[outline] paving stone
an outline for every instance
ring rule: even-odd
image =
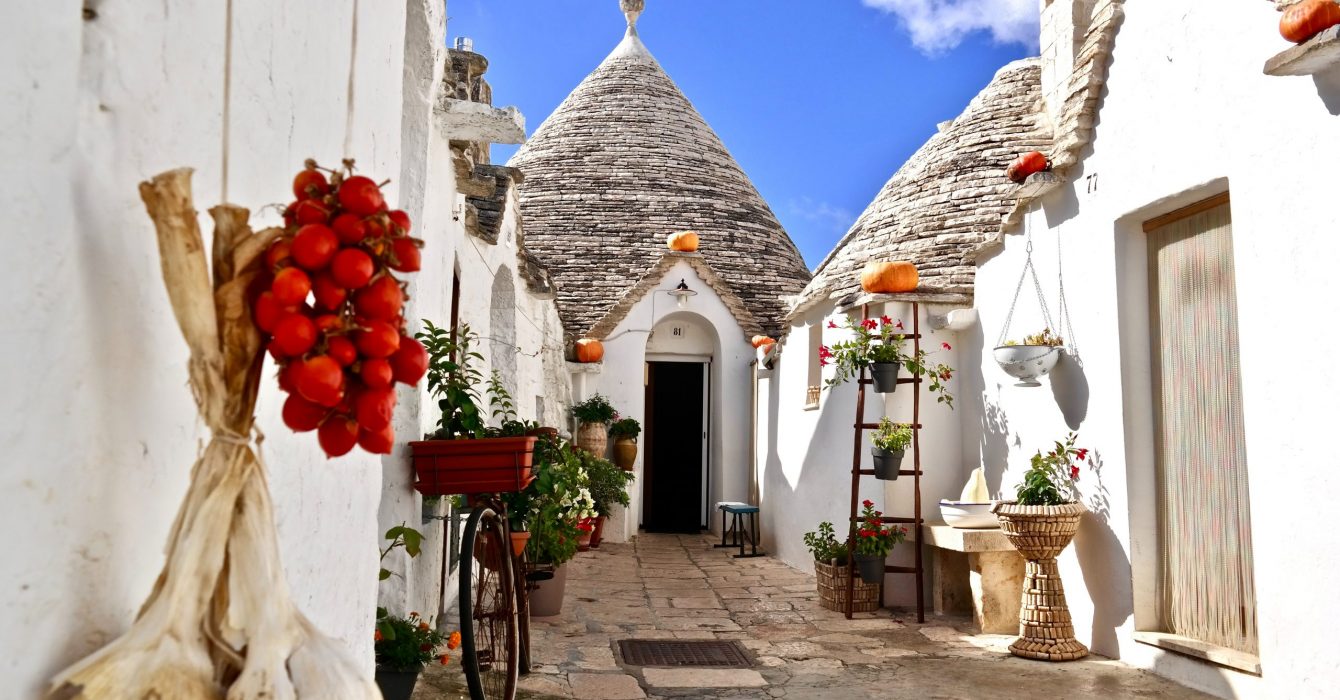
[[[759,672],[750,669],[648,668],[643,670],[643,677],[650,688],[742,688],[767,686],[767,682]]]
[[[864,644],[879,643],[878,641],[866,636],[856,635],[845,633],[833,633],[810,638],[810,641],[822,644],[857,645]]]
[[[569,676],[572,697],[581,700],[638,700],[647,696],[635,677],[623,674],[606,674],[574,673]]]
[[[692,609],[720,609],[723,607],[721,602],[714,597],[705,597],[701,598],[671,598],[671,606],[675,608]]]

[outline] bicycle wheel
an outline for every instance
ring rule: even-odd
[[[519,665],[516,597],[509,543],[504,523],[495,511],[487,507],[477,507],[472,511],[463,533],[459,577],[459,598],[463,669],[472,700],[514,700],[516,693]]]
[[[516,586],[519,652],[519,674],[524,675],[529,674],[531,669],[530,638],[530,619],[528,598],[531,584],[528,577],[529,567],[524,550],[519,557],[514,558],[513,563],[517,585]]]

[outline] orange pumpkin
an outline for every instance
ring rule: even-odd
[[[1051,169],[1051,162],[1044,154],[1034,151],[1018,156],[1007,169],[1006,174],[1013,183],[1023,183],[1032,174]]]
[[[673,251],[680,252],[697,252],[699,245],[699,235],[692,231],[684,231],[671,234],[667,240],[668,248]]]
[[[752,346],[757,349],[764,346],[776,344],[776,339],[762,335],[755,335],[751,340]]]
[[[1280,26],[1281,35],[1288,40],[1297,43],[1304,43],[1321,32],[1340,23],[1340,5],[1332,0],[1305,0],[1286,9],[1281,17]]]
[[[603,345],[599,340],[592,338],[584,338],[576,341],[575,346],[575,355],[579,363],[593,363],[600,362],[603,358],[604,351]]]
[[[906,261],[880,262],[871,261],[866,264],[861,274],[861,284],[864,291],[872,293],[894,293],[914,291],[918,287],[919,279],[917,270],[914,264]]]

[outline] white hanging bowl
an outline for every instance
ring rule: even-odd
[[[1054,368],[1060,356],[1062,348],[1057,346],[1035,345],[1007,345],[994,348],[994,358],[1006,373],[1020,380],[1015,386],[1036,387],[1041,385],[1038,378],[1045,375]]]

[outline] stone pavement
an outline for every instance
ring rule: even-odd
[[[1035,700],[1039,698],[1209,698],[1158,677],[1100,657],[1060,665],[1014,658],[1005,650],[1012,637],[969,633],[969,620],[928,616],[926,625],[915,623],[915,616],[886,610],[846,620],[841,614],[819,608],[814,579],[771,558],[733,559],[701,536],[644,534],[632,545],[607,544],[572,561],[563,613],[556,618],[536,618],[532,625],[535,669],[522,680],[523,697],[542,699],[620,700],[698,698],[861,700],[865,698]],[[623,665],[615,650],[618,639],[736,639],[756,657],[754,668],[728,670],[643,668]],[[420,681],[415,700],[465,697],[458,667],[435,667]]]

